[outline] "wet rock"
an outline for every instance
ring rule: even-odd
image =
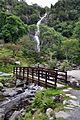
[[[14,108],[14,106],[18,107],[19,105],[19,108],[22,103],[23,100],[25,102],[26,99],[31,99],[29,98],[34,97],[34,94],[31,93],[31,90],[26,89],[23,93],[17,95],[8,100],[4,101],[0,104],[0,108],[2,108],[2,111],[4,109],[3,113],[6,114],[10,111],[12,111],[10,110]]]
[[[16,82],[16,87],[24,85],[26,82],[25,80],[21,80],[17,79]]]
[[[21,88],[16,88],[16,92],[19,94],[23,92],[23,89]]]
[[[18,93],[16,89],[17,88],[6,88],[4,92],[3,91],[3,96],[7,97],[10,96],[11,97],[17,94]]]
[[[34,91],[38,90],[42,90],[43,88],[44,87],[38,86],[39,85],[32,83],[34,84],[32,84],[27,88],[31,90],[36,90]]]
[[[23,109],[19,111],[15,111],[9,119],[10,120],[16,120],[23,110]]]

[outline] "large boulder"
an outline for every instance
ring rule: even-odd
[[[68,81],[68,84],[72,87],[80,87],[79,81],[74,78],[75,77],[70,77]]]
[[[12,97],[18,94],[18,93],[22,93],[23,89],[22,91],[22,88],[17,88],[13,87],[15,88],[6,88],[3,93],[3,96],[8,97]]]

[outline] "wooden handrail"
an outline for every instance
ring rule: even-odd
[[[63,80],[66,85],[67,83],[67,72],[62,72],[61,70],[61,72],[57,70],[50,69],[39,67],[16,67],[15,69],[14,67],[13,73],[16,77],[16,79],[21,79],[22,80],[26,79],[26,83],[30,83],[28,82],[32,81],[32,83],[35,82],[37,82],[39,86],[42,82],[46,88],[47,87],[49,83],[50,85],[51,82],[55,83],[52,85],[56,87],[57,86],[57,82],[63,82]]]

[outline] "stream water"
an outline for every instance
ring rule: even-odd
[[[19,114],[21,110],[23,114],[26,109],[26,106],[27,108],[29,104],[30,105],[32,100],[33,100],[35,93],[37,90],[41,89],[41,87],[37,85],[33,84],[28,85],[24,84],[27,86],[15,86],[14,81],[12,81],[12,83],[7,82],[9,83],[7,84],[11,87],[8,87],[6,83],[2,85],[4,86],[3,87],[0,92],[0,120],[14,120],[16,119],[12,119],[12,117],[14,118],[16,115],[18,111]],[[13,83],[13,87],[10,86],[10,84],[11,84]]]
[[[10,76],[12,74],[4,73],[5,72],[0,72],[0,75],[1,77],[4,76],[2,77],[6,76]]]
[[[39,38],[40,32],[40,28],[39,27],[42,21],[47,15],[47,13],[45,13],[43,17],[40,17],[42,18],[38,21],[36,27],[37,25],[37,32],[36,30],[34,38],[37,44],[36,48],[38,53],[39,51],[40,53],[40,42]]]

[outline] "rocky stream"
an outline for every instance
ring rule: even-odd
[[[34,84],[27,85],[25,84],[22,86],[15,87],[15,81],[10,81],[9,83],[5,83],[5,84],[0,83],[0,90],[1,88],[0,95],[0,120],[15,120],[18,116],[20,114],[25,114],[25,111],[28,105],[30,105],[32,101],[34,98],[35,92],[40,89],[41,89],[43,88],[39,86]]]

